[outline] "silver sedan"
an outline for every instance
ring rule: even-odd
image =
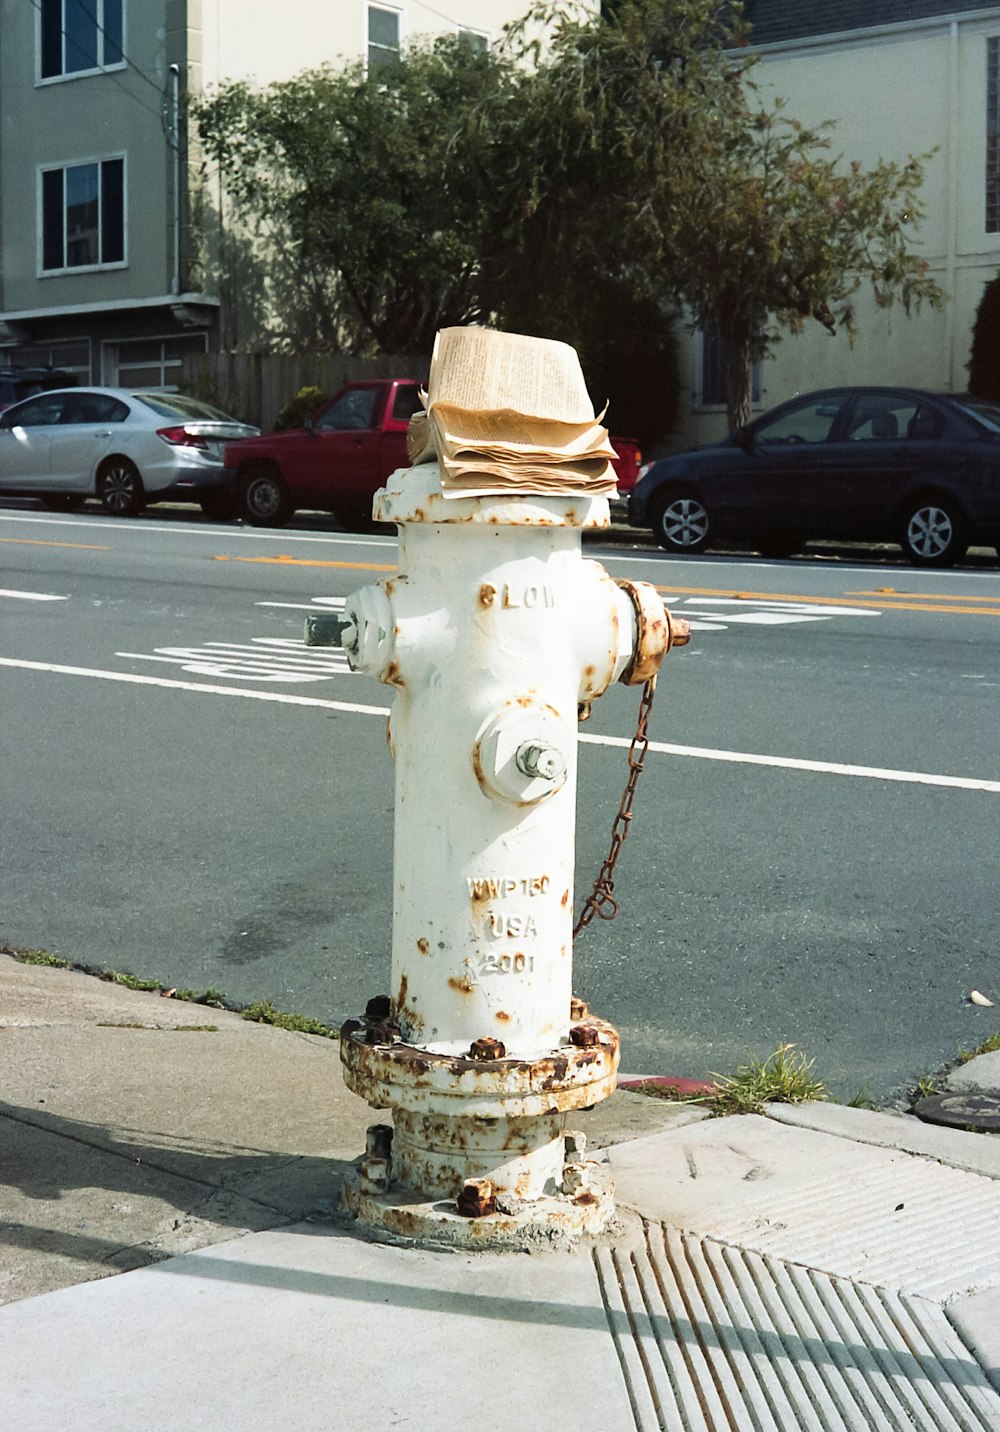
[[[68,388],[43,392],[12,406],[0,415],[0,492],[39,497],[49,508],[66,510],[95,494],[111,514],[126,516],[137,514],[148,502],[175,500],[198,502],[209,517],[231,516],[234,508],[223,467],[225,443],[258,434],[258,429],[233,419],[205,402],[175,393],[139,392],[117,388]]]

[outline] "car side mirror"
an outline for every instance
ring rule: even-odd
[[[303,426],[304,430],[308,435],[313,436],[315,432],[315,420],[312,414],[306,416],[303,422]]]
[[[753,444],[753,439],[752,434],[748,428],[744,426],[739,426],[734,431],[732,437],[734,443],[748,453],[752,450]]]

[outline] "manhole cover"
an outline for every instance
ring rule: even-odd
[[[913,1105],[913,1112],[921,1119],[931,1123],[1000,1133],[1000,1093],[988,1093],[957,1091],[922,1098]]]

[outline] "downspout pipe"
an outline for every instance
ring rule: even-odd
[[[181,293],[181,185],[180,162],[180,124],[179,115],[180,93],[180,66],[174,63],[169,66],[169,132],[168,141],[171,152],[172,228],[173,243],[171,292],[175,297]]]

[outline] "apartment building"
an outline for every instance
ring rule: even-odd
[[[925,216],[916,238],[919,250],[949,299],[944,307],[907,318],[900,308],[879,309],[864,286],[858,293],[859,337],[855,347],[812,322],[800,336],[786,336],[757,373],[756,406],[768,408],[800,391],[842,384],[909,384],[945,391],[965,390],[973,323],[984,285],[1000,272],[1000,4],[975,0],[745,0],[745,15],[752,25],[751,42],[761,59],[754,76],[767,96],[785,97],[788,114],[809,125],[832,119],[831,153],[869,168],[881,158],[901,161],[911,154],[929,154],[922,193]],[[713,440],[725,433],[724,380],[717,346],[699,335],[684,347],[682,378],[686,391],[676,441],[684,445]]]
[[[462,31],[472,44],[489,44],[502,26],[526,9],[525,0],[443,0],[432,7],[417,0],[373,4],[362,0],[54,0],[0,0],[0,364],[48,363],[72,370],[84,380],[115,385],[171,385],[186,354],[216,347],[225,328],[223,287],[197,217],[197,159],[185,136],[184,99],[235,77],[268,83],[340,58],[364,58],[371,67],[385,61],[417,33]]]

